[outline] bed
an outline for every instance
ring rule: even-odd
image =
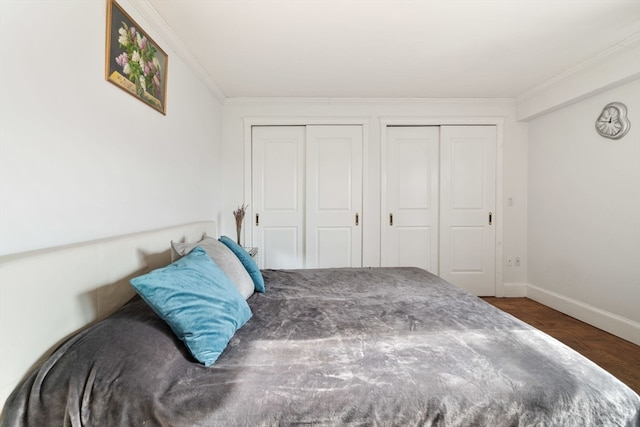
[[[18,384],[6,402],[1,426],[44,425],[286,426],[297,425],[391,426],[395,425],[482,426],[636,426],[640,424],[640,397],[601,368],[554,339],[426,271],[408,268],[355,268],[292,270],[261,270],[264,288],[243,293],[233,281],[251,314],[229,337],[224,349],[212,363],[200,362],[166,319],[160,316],[147,295],[136,295],[114,313],[72,335]],[[182,259],[203,254],[198,241],[184,243]]]

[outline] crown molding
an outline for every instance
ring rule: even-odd
[[[640,78],[640,32],[634,34],[599,54],[517,97],[516,101],[516,120],[521,121],[528,121],[547,113],[554,111],[618,86],[634,80]]]
[[[327,98],[299,97],[277,98],[269,97],[263,98],[237,97],[235,98],[225,98],[224,105],[239,104],[256,104],[260,103],[275,104],[310,104],[321,105],[344,104],[362,104],[389,103],[481,103],[504,103],[515,104],[515,98]]]
[[[139,13],[160,36],[174,52],[177,55],[183,60],[188,67],[208,89],[216,98],[219,102],[224,103],[227,97],[224,94],[198,61],[165,21],[151,4],[148,0],[130,0],[128,3]]]
[[[572,76],[595,65],[605,61],[610,57],[617,55],[621,52],[636,48],[640,45],[640,31],[609,48],[581,63],[529,90],[523,93],[516,98],[516,102],[521,102],[538,95],[557,83],[570,78]]]

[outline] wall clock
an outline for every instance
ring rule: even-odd
[[[618,139],[626,135],[630,128],[630,123],[627,117],[627,110],[624,104],[617,102],[613,102],[606,105],[597,119],[595,125],[597,132],[604,137],[614,139]]]

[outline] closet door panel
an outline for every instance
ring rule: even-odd
[[[497,135],[495,126],[442,126],[441,131],[441,169],[440,276],[449,281],[478,295],[495,295],[495,211],[496,153]]]
[[[311,174],[310,184],[315,187],[313,193],[316,197],[314,205],[319,213],[331,213],[350,212],[353,206],[351,182],[354,171],[353,164],[353,140],[337,137],[333,138],[316,135],[318,130],[311,130],[312,135],[311,150],[316,158],[311,160],[309,170]],[[322,129],[325,133],[327,129]]]
[[[486,190],[485,192],[486,182],[485,175],[486,171],[485,158],[485,153],[487,149],[485,142],[472,137],[468,139],[464,138],[458,138],[451,140],[448,159],[450,167],[450,173],[449,177],[451,181],[451,208],[456,211],[468,210],[482,211],[485,206]]]
[[[486,250],[484,236],[484,227],[477,227],[469,226],[465,227],[457,226],[451,226],[449,234],[449,243],[451,251],[450,269],[450,273],[482,273],[484,265],[483,261]]]
[[[301,264],[300,260],[302,249],[300,245],[301,238],[299,227],[273,226],[266,226],[261,229],[257,245],[259,249],[260,260],[259,264],[261,268],[284,269],[290,269],[301,268]]]
[[[434,254],[430,243],[434,241],[432,236],[434,229],[431,227],[397,227],[396,232],[397,233],[399,266],[417,266],[428,270],[432,272],[437,271],[437,264],[429,263],[424,262],[430,260],[437,259],[437,250]]]
[[[305,145],[305,128],[301,126],[257,126],[252,128],[252,210],[255,217],[251,219],[252,227],[253,244],[259,248],[258,255],[261,268],[302,268],[304,251],[304,167]]]
[[[307,126],[306,187],[306,249],[305,264],[306,268],[329,267],[358,267],[362,265],[362,229],[361,224],[362,202],[362,153],[363,135],[361,126]]]
[[[315,251],[316,255],[314,268],[345,267],[354,266],[352,260],[352,253],[354,245],[351,227],[320,227],[316,227],[315,244]]]
[[[386,147],[383,148],[382,174],[383,178],[382,199],[383,203],[381,260],[383,266],[417,266],[438,274],[438,240],[439,194],[439,127],[413,126],[411,127],[387,127]]]

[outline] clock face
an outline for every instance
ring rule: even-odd
[[[617,108],[609,107],[604,110],[599,118],[597,122],[597,126],[599,130],[603,133],[607,135],[614,136],[619,133],[622,128],[619,118],[619,114]]]
[[[614,102],[605,106],[602,112],[596,121],[596,128],[599,134],[607,138],[616,139],[620,138],[628,132],[630,125],[628,118],[626,116],[626,107],[620,103]]]

